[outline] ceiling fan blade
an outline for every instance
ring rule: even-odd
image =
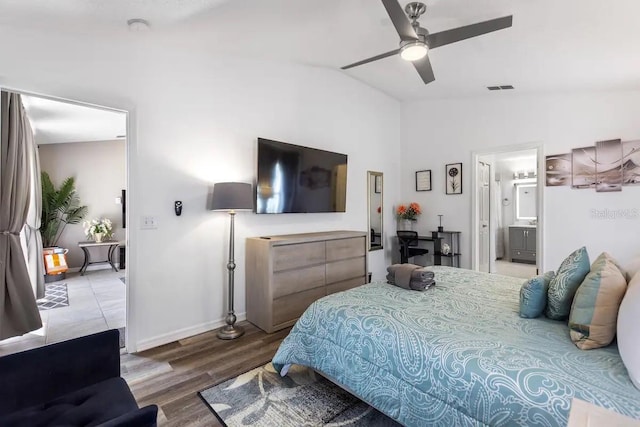
[[[354,67],[372,62],[389,57],[395,55],[396,55],[401,51],[398,49],[391,51],[366,59],[341,67],[342,71],[343,70],[349,69]]]
[[[427,84],[435,80],[435,78],[431,64],[428,55],[427,55],[422,58],[412,62],[415,68],[425,84]]]
[[[427,36],[427,43],[431,49],[446,45],[488,33],[511,27],[512,25],[512,15],[486,21],[461,27],[432,34]]]
[[[397,32],[402,40],[412,40],[419,39],[407,16],[397,0],[381,0]]]

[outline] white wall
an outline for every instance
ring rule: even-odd
[[[0,27],[0,39],[12,42],[0,44],[2,63],[0,85],[130,110],[134,127],[129,129],[129,150],[130,244],[128,273],[131,285],[129,329],[130,349],[139,349],[166,342],[221,325],[225,306],[228,215],[204,210],[208,189],[213,182],[232,180],[251,182],[255,179],[256,140],[258,136],[349,154],[347,212],[343,214],[305,214],[271,215],[238,214],[236,222],[236,312],[244,313],[244,238],[251,236],[343,229],[367,231],[367,169],[385,172],[385,207],[393,206],[399,193],[400,155],[396,145],[400,138],[400,105],[394,100],[335,70],[228,58],[215,58],[209,51],[191,46],[173,46],[167,41],[129,39],[137,35],[126,34],[121,40],[44,34]],[[371,252],[370,266],[375,278],[382,278],[390,251]],[[156,215],[159,219],[158,230],[138,230],[141,215]],[[173,212],[173,200],[184,201],[183,215],[177,218]],[[388,242],[393,223],[392,215],[384,216]]]
[[[602,93],[519,96],[515,94],[498,94],[480,98],[425,101],[408,103],[403,106],[403,144],[402,193],[404,199],[415,199],[425,206],[430,227],[437,226],[437,213],[443,213],[445,229],[462,230],[463,266],[470,267],[471,191],[471,152],[490,148],[529,143],[543,142],[545,155],[569,152],[573,148],[591,145],[600,140],[616,138],[627,140],[640,138],[640,91]],[[545,187],[544,192],[544,239],[543,268],[555,270],[564,257],[581,245],[586,245],[592,258],[606,250],[623,262],[640,252],[636,236],[640,235],[639,195],[640,187],[624,187],[621,193],[597,193],[593,190],[574,190],[569,187]],[[445,163],[463,162],[463,195],[444,195],[444,171]],[[414,171],[422,169],[433,169],[433,191],[428,193],[414,193]],[[592,209],[630,210],[631,214],[613,219],[592,219]]]
[[[68,177],[74,176],[76,184],[76,191],[80,199],[80,205],[87,205],[88,211],[85,220],[107,218],[112,221],[114,230],[113,240],[121,240],[125,238],[125,233],[122,227],[122,206],[115,203],[115,197],[121,197],[121,190],[126,188],[126,173],[125,140],[85,142],[56,144],[44,144],[39,146],[41,169],[49,174],[56,188]],[[81,267],[84,259],[82,251],[76,244],[80,241],[87,240],[82,223],[67,225],[58,242],[58,246],[68,248],[67,262],[70,267]],[[100,252],[96,249],[92,249],[92,257],[95,261],[107,258],[106,247]]]

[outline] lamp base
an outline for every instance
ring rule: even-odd
[[[217,335],[219,339],[228,340],[239,338],[241,336],[245,333],[244,329],[242,327],[235,325],[226,325],[218,331]]]

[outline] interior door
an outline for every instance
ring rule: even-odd
[[[483,162],[479,162],[478,167],[478,189],[479,239],[479,270],[483,272],[489,272],[490,264],[490,175],[490,165]]]

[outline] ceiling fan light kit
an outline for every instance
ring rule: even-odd
[[[426,56],[428,52],[428,47],[424,42],[417,40],[406,42],[404,41],[400,49],[400,55],[402,59],[413,62]]]
[[[403,10],[397,0],[381,0],[400,38],[400,49],[384,53],[340,68],[345,70],[399,54],[402,59],[412,63],[425,84],[435,81],[435,76],[427,52],[432,49],[510,27],[512,26],[512,15],[431,34],[419,24],[418,18],[427,11],[426,4],[419,2],[410,2]]]

